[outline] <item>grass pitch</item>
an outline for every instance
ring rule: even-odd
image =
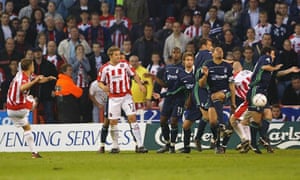
[[[30,153],[0,153],[0,180],[16,180],[20,179],[25,180],[58,180],[62,179],[71,180],[77,180],[103,179],[107,180],[114,179],[120,179],[124,180],[131,179],[149,179],[154,180],[183,179],[187,180],[194,179],[243,179],[249,179],[253,180],[260,179],[299,179],[300,175],[300,150],[276,150],[274,154],[267,154],[264,150],[262,155],[255,154],[251,151],[247,154],[240,154],[236,151],[232,150],[227,151],[225,155],[216,155],[212,150],[208,150],[201,152],[192,151],[192,154],[158,154],[154,151],[151,151],[147,154],[137,154],[133,152],[122,152],[119,154],[98,154],[95,152],[42,152],[43,159],[31,159]]]

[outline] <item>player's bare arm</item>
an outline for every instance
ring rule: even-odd
[[[168,86],[164,83],[165,82],[153,74],[149,73],[144,73],[144,77],[151,77],[154,81],[155,79],[156,84],[157,83],[162,87],[166,87]]]
[[[205,87],[207,82],[208,72],[208,68],[205,66],[203,66],[202,69],[202,71],[204,75],[200,78],[198,82],[200,87]]]
[[[235,90],[235,86],[233,82],[230,82],[229,85],[229,87],[231,95],[231,112],[234,112],[237,106],[236,105],[236,101]]]
[[[31,81],[22,85],[20,89],[22,92],[29,89],[34,85],[37,83],[39,83],[39,81],[43,78],[45,77],[42,75],[38,75],[36,78]]]
[[[57,78],[53,76],[49,76],[47,77],[43,77],[39,79],[38,83],[44,83],[48,82],[52,80],[56,80]]]
[[[263,69],[263,70],[272,72],[280,69],[283,65],[284,64],[279,64],[275,66],[267,65],[262,66],[261,69]]]
[[[293,66],[289,68],[284,70],[279,71],[276,75],[278,77],[284,76],[291,73],[296,73],[300,72],[300,68],[297,67],[297,66]]]

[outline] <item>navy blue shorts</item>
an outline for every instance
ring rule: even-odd
[[[204,110],[208,110],[209,106],[209,94],[206,88],[197,88],[194,92],[193,98],[195,99],[195,103],[198,108],[200,107],[204,109]]]
[[[167,118],[174,117],[181,118],[183,113],[183,110],[185,99],[181,97],[167,96],[164,100],[163,106],[162,108],[161,115],[167,117]]]

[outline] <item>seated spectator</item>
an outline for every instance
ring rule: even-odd
[[[147,68],[148,72],[154,75],[156,75],[160,67],[161,69],[162,65],[161,62],[161,58],[159,54],[160,53],[153,52],[151,58],[152,63],[147,66]]]
[[[256,37],[255,38],[256,40],[261,41],[262,37],[265,33],[270,33],[271,31],[271,26],[272,26],[268,21],[268,15],[266,11],[260,11],[259,14],[259,22],[254,28]]]
[[[183,12],[181,19],[181,31],[184,32],[188,26],[189,27],[192,23],[192,13],[191,15],[189,11],[185,12]]]
[[[130,19],[124,16],[123,10],[123,6],[117,5],[115,7],[115,13],[114,17],[109,20],[108,25],[109,31],[111,35],[112,44],[122,49],[123,41],[128,38],[129,38],[129,34],[132,27],[132,24]]]
[[[293,50],[297,53],[300,53],[300,22],[298,25],[297,23],[294,29],[294,31],[295,33],[290,36],[289,38],[292,44],[292,46]]]
[[[82,96],[79,98],[80,114],[82,122],[86,123],[91,121],[92,119],[92,113],[91,115],[92,108],[92,104],[89,98],[89,87],[88,89],[89,83],[90,78],[87,73],[91,71],[91,66],[90,66],[88,58],[86,58],[83,45],[80,44],[75,46],[75,57],[71,57],[69,61],[72,66],[73,72],[72,76],[73,80],[78,87],[82,88],[83,92]]]
[[[92,81],[96,80],[98,72],[102,65],[106,63],[108,60],[108,58],[106,54],[105,53],[101,53],[101,49],[100,44],[96,43],[93,43],[92,48],[92,53],[88,58],[91,69],[88,73]]]
[[[240,45],[235,39],[234,34],[232,30],[226,30],[224,33],[224,37],[225,41],[224,42],[220,42],[220,46],[221,46],[224,52],[224,57],[226,57],[228,52],[232,52],[233,48]]]
[[[6,0],[5,5],[4,12],[8,14],[9,15],[9,19],[11,20],[15,18],[18,18],[18,15],[15,13],[14,8],[14,2],[10,0]]]
[[[56,29],[55,24],[54,18],[51,16],[46,16],[45,19],[46,27],[44,31],[44,32],[46,36],[47,42],[52,41],[54,41],[56,44],[57,45],[63,40],[65,39],[65,34],[61,31]]]
[[[103,27],[108,27],[108,23],[109,19],[114,18],[114,16],[113,15],[109,13],[109,6],[110,4],[106,1],[105,1],[101,3],[101,15],[99,17],[100,21],[100,25]]]
[[[31,31],[30,26],[30,18],[29,18],[25,16],[21,19],[20,29],[24,31],[26,36],[25,37],[25,42],[28,42],[32,47],[35,46],[37,33],[35,32],[37,31]]]
[[[282,102],[280,102],[284,105],[300,105],[300,76],[298,75],[294,77],[293,77],[291,81],[291,83],[285,90],[282,98]]]
[[[24,55],[27,50],[32,48],[32,46],[27,42],[25,40],[26,35],[24,31],[23,30],[19,30],[16,32],[15,41],[15,48],[18,52],[19,53],[23,55]]]
[[[9,24],[9,15],[7,13],[3,13],[1,14],[0,33],[0,50],[4,48],[5,41],[9,38],[10,38],[14,37],[14,33],[12,28]]]
[[[0,109],[6,109],[6,102],[8,90],[11,82],[17,73],[18,71],[18,61],[14,60],[11,60],[9,66],[9,72],[5,74],[5,79],[1,84],[1,94]]]
[[[29,0],[29,5],[26,6],[21,9],[20,8],[19,15],[19,19],[20,19],[25,16],[29,18],[30,18],[34,9],[40,8],[38,4],[38,0]]]
[[[211,26],[210,35],[213,36],[214,36],[222,32],[223,21],[224,19],[224,14],[222,19],[219,19],[219,17],[217,15],[218,8],[216,6],[212,6],[212,8],[211,6],[208,12],[209,16],[209,19],[207,21],[209,22]]]
[[[85,32],[84,33],[85,38],[89,45],[91,47],[93,43],[99,43],[101,48],[101,52],[106,52],[108,48],[112,45],[112,41],[110,32],[109,31],[106,27],[102,27],[100,24],[99,19],[99,14],[96,12],[95,12],[91,14],[91,27],[87,28]]]
[[[243,55],[244,57],[242,58],[241,63],[244,70],[254,71],[253,70],[255,65],[257,61],[257,59],[254,59],[253,54],[254,56],[253,48],[249,46],[247,46],[244,48]]]
[[[238,30],[237,27],[238,20],[240,17],[242,11],[241,0],[233,0],[233,2],[231,10],[230,10],[226,12],[225,13],[224,18],[224,22],[229,23],[233,26],[232,27],[235,31]]]
[[[9,67],[10,61],[15,60],[19,62],[24,56],[22,54],[18,53],[16,49],[15,48],[15,43],[13,39],[12,38],[8,38],[5,42],[5,48],[0,51],[0,67],[4,69],[5,73],[5,74],[9,73]]]
[[[122,53],[124,53],[125,57],[126,60],[129,61],[129,58],[132,54],[132,44],[130,40],[131,39],[125,39],[123,42],[123,48]]]
[[[84,10],[83,9],[80,13],[80,21],[77,26],[78,28],[81,32],[82,33],[84,33],[85,32],[87,28],[91,27],[91,25],[89,21],[89,15],[88,11]]]
[[[281,50],[283,50],[283,45],[284,41],[288,36],[287,27],[284,23],[283,25],[283,17],[280,13],[276,14],[276,19],[274,24],[272,24],[271,31],[270,33],[272,37],[273,41],[273,45],[276,49]]]
[[[151,63],[151,54],[154,52],[159,52],[161,55],[162,49],[162,48],[160,45],[159,41],[153,37],[153,29],[152,25],[148,24],[146,24],[144,28],[144,35],[135,41],[133,45],[132,53],[133,55],[137,55],[143,66],[146,67]]]
[[[52,1],[49,1],[48,5],[47,6],[47,12],[45,13],[45,17],[50,16],[54,17],[52,18],[54,19],[59,18],[63,18],[61,14],[56,11],[56,3]]]
[[[73,73],[72,65],[69,64],[65,64],[61,66],[60,73],[58,76],[58,79],[56,83],[55,91],[57,108],[58,116],[58,122],[61,123],[80,123],[80,117],[79,100],[80,96],[81,98],[82,92],[83,90],[75,85],[72,78],[72,71]]]
[[[287,118],[286,115],[281,112],[281,108],[279,104],[274,104],[274,106],[273,104],[271,108],[272,116],[272,122],[285,122],[289,120]]]
[[[300,72],[300,65],[298,65],[297,58],[297,54],[295,53],[291,47],[291,43],[290,40],[286,39],[283,44],[284,49],[283,50],[279,55],[275,62],[277,64],[282,64],[283,66],[277,71],[276,75],[278,96],[279,100],[282,98],[285,88],[290,84],[291,84],[291,77],[295,75],[296,73]]]
[[[58,17],[54,19],[55,27],[57,30],[63,32],[65,37],[66,37],[66,35],[64,31],[65,29],[65,23],[63,18],[60,18]]]
[[[161,43],[161,47],[164,47],[165,41],[172,33],[173,31],[173,23],[177,20],[173,17],[168,17],[165,22],[165,24],[162,29],[158,30],[155,34],[156,39]]]
[[[45,16],[43,10],[41,8],[37,8],[32,11],[31,17],[30,30],[33,32],[39,33],[44,31],[46,27],[46,25],[44,21]]]
[[[87,55],[88,54],[91,52],[91,49],[87,42],[84,39],[80,38],[80,36],[79,31],[77,27],[73,27],[71,30],[70,34],[70,38],[65,39],[62,41],[61,42],[58,47],[58,54],[62,57],[65,62],[69,62],[70,60],[70,58],[75,57],[75,46],[79,45],[77,44],[82,44],[84,47],[84,51]]]
[[[259,42],[256,38],[255,40],[255,29],[251,28],[248,28],[246,34],[246,39],[243,43],[243,47],[249,46],[252,47],[253,45],[258,43]]]
[[[211,4],[210,8],[212,7],[216,7],[217,9],[216,13],[217,17],[217,19],[218,19],[223,22],[224,22],[224,18],[225,12],[221,9],[219,8],[221,8],[221,4],[220,0],[213,0],[212,4]],[[206,21],[208,21],[210,18],[210,13],[206,13],[205,20]]]
[[[66,38],[70,38],[71,36],[71,29],[75,27],[77,27],[77,22],[75,17],[70,15],[70,17],[69,15],[66,19],[66,25],[63,30],[64,33]]]
[[[179,22],[174,22],[173,25],[173,32],[166,40],[164,47],[163,55],[165,64],[167,64],[170,62],[166,61],[169,56],[171,56],[173,48],[175,47],[179,47],[181,50],[181,52],[184,52],[187,44],[191,39],[190,36],[187,35],[181,32],[180,27],[181,26]]]
[[[47,38],[45,33],[43,32],[39,32],[41,33],[38,33],[37,37],[37,41],[35,47],[38,47],[42,49],[42,54],[45,55],[46,55],[47,51]]]
[[[53,41],[49,41],[47,44],[47,52],[45,56],[45,59],[52,63],[53,64],[54,64],[57,70],[57,73],[64,62],[65,63],[63,59],[57,54],[57,46],[55,42]]]
[[[201,32],[202,16],[201,12],[199,11],[194,11],[193,17],[192,20],[193,21],[192,25],[191,25],[185,29],[184,34],[188,36],[188,37],[192,39],[193,38],[200,36],[202,34]]]

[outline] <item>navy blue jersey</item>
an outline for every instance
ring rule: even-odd
[[[262,67],[263,66],[268,65],[272,65],[272,60],[271,56],[266,55],[262,55],[258,60],[258,61],[255,66],[253,72],[251,79],[250,88],[256,86],[260,89],[265,89],[266,91],[268,87],[271,79],[272,73],[273,72],[263,70]]]
[[[206,50],[198,50],[200,51],[196,54],[195,59],[194,66],[195,64],[195,69],[197,70],[201,68],[202,68],[203,65],[205,61],[210,60],[212,59],[212,55],[210,51]]]
[[[174,95],[184,91],[188,89],[189,90],[193,88],[194,84],[194,77],[193,73],[188,73],[186,72],[181,64],[180,62],[180,64],[172,65],[167,65],[166,68],[164,76],[164,81],[167,85],[167,96],[170,95]]]
[[[211,59],[210,61],[206,61],[204,64],[208,69],[207,86],[208,84],[209,91],[210,93],[214,93],[220,91],[228,91],[229,89],[229,82],[233,82],[233,74],[232,72],[233,70],[231,65],[225,62],[221,62],[220,64],[215,64]],[[203,75],[203,74],[202,72],[200,75],[200,79]]]

